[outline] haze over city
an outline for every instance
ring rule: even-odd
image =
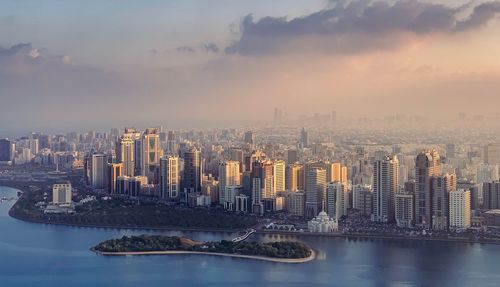
[[[173,127],[227,127],[272,120],[273,107],[281,108],[294,118],[304,114],[338,112],[340,117],[380,117],[397,114],[414,115],[436,119],[454,118],[461,111],[495,117],[500,103],[500,76],[499,1],[323,1],[163,1],[104,1],[25,1],[3,0],[0,11],[0,131],[10,134],[32,130],[53,130],[86,129],[95,127],[167,125]]]

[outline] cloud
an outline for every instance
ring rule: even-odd
[[[309,50],[331,53],[355,53],[365,51],[396,48],[402,45],[410,38],[439,33],[451,34],[478,28],[497,18],[500,13],[500,2],[496,1],[478,4],[472,2],[457,8],[414,0],[399,0],[392,4],[384,1],[352,0],[354,1],[338,1],[331,4],[327,9],[298,18],[291,19],[272,17],[264,17],[256,21],[252,15],[247,15],[240,24],[240,36],[237,41],[226,47],[225,52],[229,54],[259,55],[281,53],[291,51],[301,52]],[[461,16],[466,13],[465,17]]]
[[[213,43],[208,43],[204,44],[205,51],[208,52],[218,53],[219,51],[219,46],[218,48],[217,44]]]
[[[195,51],[196,50],[192,47],[188,46],[181,46],[176,48],[176,51],[182,53],[194,53]]]

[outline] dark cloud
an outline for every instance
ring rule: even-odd
[[[240,39],[227,47],[224,52],[231,54],[245,54],[249,55],[270,54],[290,50],[317,49],[332,53],[347,53],[384,48],[393,48],[402,44],[404,34],[423,35],[434,33],[454,33],[474,29],[485,25],[500,14],[500,2],[496,1],[479,4],[470,3],[458,8],[412,0],[401,0],[391,4],[383,1],[355,0],[351,1],[339,1],[332,4],[326,9],[303,17],[291,19],[283,18],[265,17],[255,21],[252,15],[247,15],[240,24]],[[460,17],[472,8],[467,17]],[[309,39],[309,41],[301,41],[301,39]]]
[[[205,51],[208,52],[218,53],[219,51],[219,46],[218,48],[217,44],[213,43],[208,43],[204,44]]]
[[[186,53],[194,53],[195,51],[196,50],[192,47],[188,46],[179,46],[181,47],[177,47],[176,50],[177,52]]]

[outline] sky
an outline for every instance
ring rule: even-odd
[[[460,112],[487,114],[497,114],[500,97],[500,1],[420,0],[272,0],[180,0],[176,1],[86,0],[63,1],[59,0],[0,0],[0,133],[15,130],[73,130],[129,126],[204,127],[224,127],[271,120],[275,106],[294,116],[336,110],[340,117],[375,117],[397,114],[406,114],[442,118],[454,116]]]

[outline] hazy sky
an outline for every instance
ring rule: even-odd
[[[500,102],[500,1],[414,0],[370,1],[366,0],[338,1],[312,0],[222,0],[134,1],[120,0],[42,1],[0,0],[0,133],[11,130],[106,128],[125,125],[144,126],[161,124],[168,127],[229,126],[244,122],[271,119],[273,107],[279,107],[294,115],[335,110],[342,116],[378,116],[399,113],[450,116],[462,111],[473,113],[497,113]]]

